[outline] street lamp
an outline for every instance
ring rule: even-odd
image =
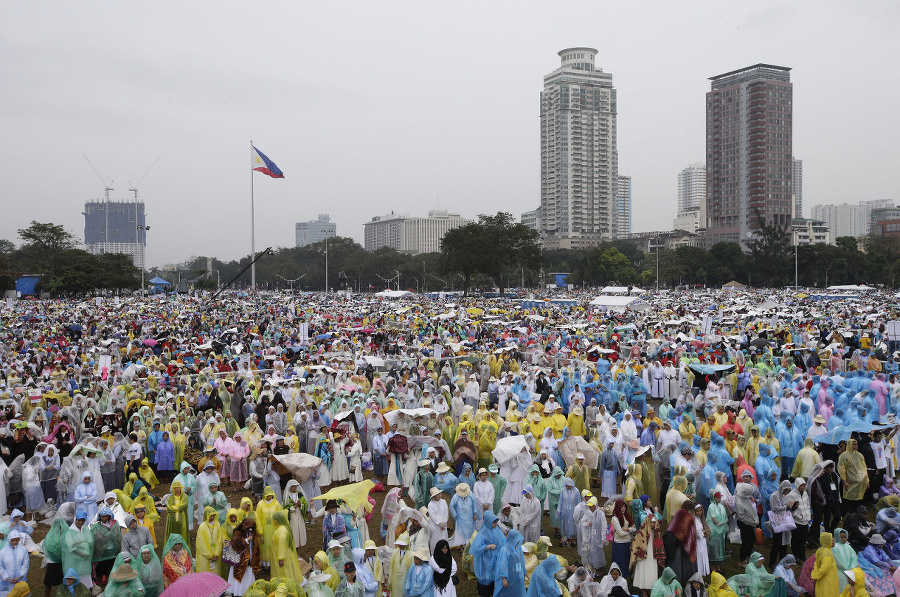
[[[795,293],[798,288],[798,254],[799,236],[798,231],[792,230],[793,237],[795,250]]]
[[[140,254],[141,284],[141,293],[144,294],[145,274],[145,249],[144,247],[146,243],[146,231],[150,230],[151,226],[146,226],[136,225],[136,231],[142,230],[145,231],[145,241],[143,244],[139,242],[139,232],[136,236],[136,245]]]
[[[217,278],[217,290],[222,287],[221,286],[220,277],[220,273],[218,269],[212,270],[216,272]]]
[[[333,231],[328,229],[323,229],[319,231],[324,234],[325,250],[325,293],[327,294],[329,289],[328,284],[328,244],[327,242],[330,234],[333,234]]]
[[[398,270],[394,270],[395,274],[396,272],[396,277],[397,291],[399,291],[400,273]]]

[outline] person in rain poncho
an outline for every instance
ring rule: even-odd
[[[562,568],[559,561],[555,555],[549,555],[537,567],[532,574],[530,580],[526,594],[526,597],[559,597],[564,594],[555,576]]]
[[[387,579],[387,585],[391,595],[403,595],[403,589],[407,574],[413,560],[412,555],[408,549],[408,536],[404,533],[394,541],[394,548],[390,558]]]
[[[433,551],[433,554],[429,561],[433,574],[434,592],[432,597],[456,597],[456,588],[451,578],[457,573],[457,565],[451,554],[449,543],[445,540],[440,540],[436,545]]]
[[[654,585],[651,591],[651,597],[672,597],[676,595],[681,595],[683,588],[681,584],[677,579],[675,572],[670,568],[666,567],[662,572],[659,578]]]
[[[840,597],[870,597],[866,585],[866,574],[861,568],[857,567],[847,571],[843,574],[847,579],[848,585],[841,592]]]
[[[80,510],[75,513],[75,520],[66,534],[62,551],[62,563],[64,569],[74,568],[78,572],[81,583],[90,588],[94,586],[91,577],[92,569],[92,562],[94,547],[93,535],[86,523],[87,514]]]
[[[140,555],[137,557],[132,557],[132,566],[136,571],[144,589],[144,597],[158,597],[164,589],[164,581],[161,561],[156,554],[151,545],[147,544],[140,549]]]
[[[520,520],[518,528],[528,542],[536,542],[541,534],[541,527],[542,513],[541,502],[536,498],[533,486],[529,484],[524,487],[523,494],[523,498],[519,510]]]
[[[203,521],[198,527],[196,537],[195,552],[196,556],[195,563],[195,572],[212,572],[219,575],[221,571],[221,559],[224,542],[224,538],[218,518],[218,514],[214,508],[207,506],[204,511]]]
[[[468,483],[459,483],[455,489],[455,493],[450,502],[449,511],[455,522],[455,532],[450,542],[452,546],[466,545],[475,530],[477,524],[481,519],[482,512],[471,492]]]
[[[227,580],[231,594],[239,597],[244,594],[255,581],[255,574],[259,572],[260,568],[259,556],[260,552],[255,520],[251,517],[240,522],[232,532],[230,541],[223,552],[223,561],[229,568]]]
[[[308,593],[309,597],[334,597],[334,592],[328,583],[331,578],[328,574],[320,571],[314,571],[309,576]]]
[[[851,438],[847,445],[846,451],[840,455],[837,465],[837,473],[844,482],[844,491],[842,503],[842,512],[846,513],[855,509],[861,504],[869,484],[869,479],[865,459],[858,449],[858,443],[855,438]]]
[[[163,550],[163,555],[162,559],[164,583],[167,587],[180,578],[194,572],[194,562],[192,554],[186,541],[180,534],[172,533],[168,538]]]
[[[729,516],[726,508],[722,501],[722,493],[712,488],[709,508],[707,509],[706,520],[707,524],[710,530],[710,536],[708,540],[708,555],[711,566],[714,571],[719,571],[720,565],[725,559],[726,543],[726,539],[729,528]]]
[[[430,492],[431,494],[431,499],[428,504],[427,513],[427,518],[430,528],[430,544],[429,548],[433,552],[437,543],[442,540],[449,540],[448,530],[449,518],[449,507],[447,503],[443,498],[443,493],[438,487],[432,487]]]
[[[289,514],[291,530],[293,535],[296,550],[307,543],[307,538],[305,520],[309,505],[298,481],[292,479],[286,484],[284,495],[284,506]]]
[[[797,580],[793,569],[797,564],[796,558],[789,554],[782,559],[777,566],[774,571],[775,576],[784,580],[786,587],[786,592],[789,597],[797,597],[801,594],[805,593],[805,589],[800,586]]]
[[[429,563],[430,557],[426,549],[422,548],[412,554],[413,558],[413,562],[408,571],[403,589],[403,593],[404,597],[432,597],[434,592],[433,577],[433,571]]]
[[[51,527],[44,539],[42,545],[44,553],[44,563],[45,567],[44,584],[47,594],[52,588],[63,584],[62,553],[65,537],[69,527],[64,518],[57,518],[52,521]]]
[[[21,534],[17,531],[11,531],[8,537],[7,543],[0,551],[0,597],[6,597],[17,583],[27,580],[30,563],[29,555],[25,547],[21,545]]]
[[[808,437],[804,441],[803,448],[799,451],[790,474],[791,477],[795,477],[809,478],[814,466],[822,461],[821,457],[814,447],[813,438]]]
[[[767,572],[763,565],[764,556],[757,552],[753,552],[750,557],[750,561],[745,568],[745,574],[749,579],[748,589],[749,589],[748,597],[763,597],[769,594],[775,586],[776,582],[776,576]]]
[[[371,570],[366,562],[366,550],[362,548],[357,548],[353,550],[353,562],[356,568],[356,578],[357,582],[361,583],[364,589],[364,597],[380,597],[380,582],[376,580]],[[345,577],[348,572],[345,571]]]
[[[577,488],[581,491],[590,487],[590,470],[585,464],[585,458],[582,453],[578,453],[576,459],[576,463],[570,466],[566,473],[566,477],[573,479]]]
[[[274,545],[272,539],[274,531],[274,513],[282,509],[276,498],[274,490],[270,487],[266,486],[263,491],[263,498],[257,505],[255,513],[255,518],[257,525],[257,531],[260,537],[261,549],[260,563],[264,571],[270,568],[273,557],[273,549]]]
[[[217,478],[209,482],[207,494],[200,500],[199,507],[203,508],[212,507],[217,513],[220,524],[225,522],[225,519],[228,508],[227,498],[223,492],[219,490],[219,484]]]
[[[153,539],[149,529],[139,524],[135,516],[131,514],[127,514],[124,520],[127,530],[121,541],[121,547],[122,551],[126,551],[134,557],[138,557],[141,548],[147,544],[153,544]]]
[[[82,475],[82,481],[76,488],[74,494],[74,501],[77,509],[85,512],[89,520],[93,520],[97,510],[98,494],[96,485],[92,481],[92,476],[90,472],[84,472]]]
[[[834,528],[834,546],[832,549],[832,554],[834,558],[838,573],[839,586],[841,591],[847,584],[847,579],[845,572],[858,566],[858,557],[856,552],[850,545],[847,531],[841,528]]]
[[[99,510],[98,519],[90,528],[93,535],[94,547],[93,560],[94,564],[94,575],[102,584],[109,574],[112,568],[117,555],[122,551],[121,546],[122,533],[120,525],[116,523],[111,510],[105,506]]]
[[[338,576],[343,579],[344,575],[343,570],[344,564],[352,560],[352,551],[349,544],[345,544],[340,541],[332,539],[327,547],[327,556],[330,567],[337,571]]]
[[[580,493],[577,489],[573,480],[567,477],[564,482],[564,488],[561,493],[557,508],[557,513],[560,523],[560,532],[563,540],[562,543],[565,546],[575,541],[578,535],[578,528],[574,520],[573,512],[576,506],[581,503],[582,499]]]
[[[120,553],[115,560],[112,572],[103,593],[105,597],[141,597],[144,593],[144,588],[137,572],[133,567],[133,563],[131,554],[125,553]]]
[[[71,567],[65,574],[62,584],[53,592],[52,597],[92,597],[91,590],[80,582],[79,574]]]
[[[182,461],[179,469],[180,473],[175,478],[172,484],[172,488],[176,482],[182,484],[182,489],[188,500],[185,510],[189,530],[194,529],[194,516],[195,496],[197,485],[197,478],[190,472],[194,469],[188,462]]]
[[[288,512],[284,510],[274,512],[273,519],[275,529],[272,538],[273,544],[271,571],[272,578],[279,577],[287,578],[300,583],[303,579],[303,574],[300,568],[296,553],[295,543],[290,523],[288,519]]]
[[[200,524],[204,521],[203,511],[205,507],[205,499],[210,490],[209,487],[213,482],[218,487],[220,480],[215,470],[215,466],[211,461],[207,461],[203,470],[196,478],[196,484],[193,497],[196,508],[196,523]]]
[[[522,550],[523,536],[515,530],[511,530],[507,535],[503,544],[496,557],[494,580],[494,597],[524,597],[526,591],[525,582],[525,562]]]
[[[604,549],[606,544],[607,520],[604,512],[598,505],[596,497],[591,497],[587,502],[587,510],[582,514],[578,524],[578,551],[583,563],[593,571],[598,571],[607,564]]]
[[[189,499],[181,482],[177,480],[172,483],[171,488],[172,492],[166,501],[167,515],[165,533],[167,544],[170,536],[176,533],[182,537],[186,545],[189,540],[189,515],[188,511],[189,503]]]
[[[480,597],[488,597],[494,593],[494,585],[495,567],[499,547],[505,542],[505,538],[498,527],[499,521],[492,512],[486,512],[484,516],[484,523],[481,529],[472,541],[469,552],[473,557],[473,566],[477,582],[477,590]]]
[[[630,595],[628,584],[622,573],[622,569],[614,562],[610,564],[607,575],[602,578],[599,584],[599,593],[600,597],[605,597],[609,596],[615,587],[619,587],[626,595]]]

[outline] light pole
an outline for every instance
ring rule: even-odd
[[[400,273],[398,270],[394,270],[396,274],[396,277],[397,291],[399,291]]]
[[[426,294],[426,282],[427,278],[426,269],[426,263],[427,262],[423,261],[423,271],[422,290],[422,294]]]
[[[656,238],[656,289],[657,295],[659,290],[659,236],[657,233]]]
[[[793,231],[793,237],[795,249],[795,293],[798,289],[798,254],[799,236],[796,230]]]
[[[283,280],[288,282],[290,285],[290,290],[293,295],[293,284],[303,278],[307,274],[303,273],[305,274],[301,274],[299,277],[292,279],[288,279],[284,277],[279,274],[275,274]]]
[[[141,285],[141,293],[144,294],[145,274],[145,255],[146,235],[146,231],[150,231],[150,226],[142,226],[138,225],[136,228],[136,246],[140,252]],[[140,243],[137,232],[141,230],[145,231],[145,239],[143,244]]]
[[[325,293],[328,294],[328,244],[327,242],[332,230],[323,229],[319,231],[324,234],[325,250]]]
[[[212,271],[214,271],[216,272],[217,278],[217,291],[221,286],[220,277],[220,273],[218,269],[216,269]]]

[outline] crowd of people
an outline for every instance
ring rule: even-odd
[[[228,297],[213,303],[178,296],[90,301],[19,301],[0,311],[0,513],[10,515],[0,526],[0,597],[27,595],[29,573],[40,566],[47,596],[158,596],[171,584],[198,571],[219,574],[233,596],[325,597],[455,597],[459,582],[471,584],[481,597],[642,597],[894,595],[900,579],[900,489],[893,482],[900,454],[900,390],[891,296],[883,293],[828,300],[769,292],[658,293],[620,312],[595,312],[576,301],[525,308],[516,302],[480,299],[383,301],[318,296]]]

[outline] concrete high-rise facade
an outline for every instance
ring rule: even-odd
[[[128,254],[137,268],[144,268],[146,237],[145,204],[141,202],[127,201],[93,201],[85,203],[83,214],[85,218],[85,245],[88,252],[95,255],[110,253]]]
[[[803,165],[803,161],[795,158],[792,161],[792,187],[794,206],[794,218],[803,218],[803,179],[802,175]]]
[[[706,181],[706,169],[705,164],[691,164],[679,172],[678,177],[678,201],[677,208],[679,213],[696,209],[701,210],[705,215],[706,203],[706,194],[707,190]]]
[[[336,236],[336,224],[331,222],[329,214],[319,214],[317,220],[295,223],[295,247],[301,247],[323,241],[326,238],[332,238]]]
[[[824,221],[830,228],[831,239],[836,239],[843,236],[861,237],[869,234],[870,228],[873,223],[872,215],[874,210],[883,210],[894,207],[894,201],[890,199],[861,201],[856,205],[846,203],[838,204],[822,204],[813,206],[811,210],[812,219]]]
[[[618,230],[618,160],[616,134],[616,93],[611,76],[595,66],[596,48],[576,47],[560,51],[561,66],[544,77],[544,86],[540,98],[541,151],[541,224],[542,240],[544,248],[578,248],[595,246],[601,242],[615,238]]]
[[[707,221],[707,239],[708,247],[722,241],[739,242],[745,249],[759,231],[762,224],[790,227],[794,210],[792,179],[793,164],[792,149],[792,84],[790,80],[790,68],[764,64],[757,65],[711,77],[711,90],[706,94],[707,143],[706,147]]]
[[[374,217],[364,224],[364,249],[371,251],[383,247],[389,247],[401,252],[414,255],[441,251],[441,239],[450,230],[470,223],[473,221],[444,210],[430,210],[427,217],[410,217],[404,214],[391,214]]]
[[[621,175],[618,178],[616,204],[617,208],[616,217],[616,238],[622,238],[632,233],[632,177]]]

